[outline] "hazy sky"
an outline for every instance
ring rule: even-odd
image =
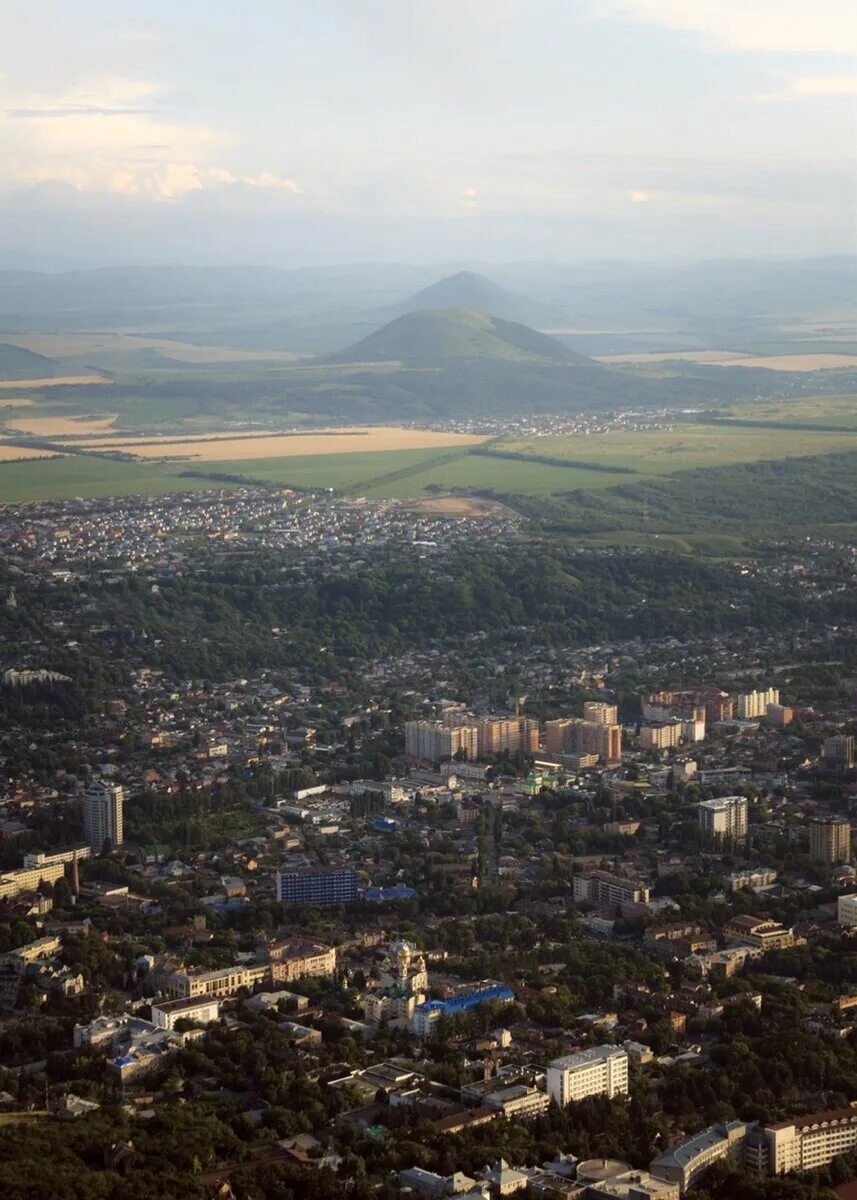
[[[287,0],[2,0],[0,63],[0,265],[161,261],[270,261],[285,264],[392,259],[412,261],[835,253],[857,249],[857,4],[850,0]]]

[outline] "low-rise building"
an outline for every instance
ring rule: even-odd
[[[193,998],[164,1001],[151,1005],[152,1024],[159,1028],[170,1030],[174,1029],[177,1022],[181,1020],[187,1020],[199,1025],[206,1025],[219,1020],[219,1000],[206,997],[201,999]]]
[[[742,1122],[734,1121],[710,1127],[686,1138],[657,1157],[650,1164],[650,1174],[679,1185],[682,1197],[713,1163],[726,1157],[743,1158],[745,1140],[752,1125]]]

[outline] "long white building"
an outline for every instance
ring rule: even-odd
[[[594,1095],[605,1095],[609,1098],[628,1093],[628,1053],[621,1047],[610,1045],[602,1045],[554,1060],[549,1065],[547,1071],[547,1090],[549,1095],[561,1107]]]

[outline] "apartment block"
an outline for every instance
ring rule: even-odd
[[[625,903],[647,903],[650,897],[650,889],[638,881],[614,875],[604,871],[597,870],[573,875],[573,897],[575,901],[581,901],[593,904],[600,908],[619,909]]]
[[[561,1107],[594,1095],[604,1095],[610,1098],[628,1093],[628,1054],[623,1048],[611,1045],[601,1045],[575,1054],[554,1060],[548,1065],[546,1077],[548,1095]]]
[[[27,867],[0,873],[0,899],[12,899],[24,892],[36,890],[41,882],[54,883],[65,874],[65,866],[62,862],[31,868]]]
[[[537,752],[539,744],[539,724],[535,719],[519,717],[487,717],[477,720],[478,749],[480,754],[501,754],[505,752],[529,754]]]
[[[85,791],[83,799],[84,819],[84,838],[96,852],[100,852],[108,841],[112,847],[122,846],[124,839],[124,790],[122,786],[101,781],[92,781]]]
[[[477,759],[479,751],[479,738],[478,727],[473,723],[462,724],[452,728],[441,722],[419,721],[413,721],[405,723],[405,748],[406,756],[413,759],[431,763],[436,763],[453,758],[460,754],[470,759]]]
[[[583,719],[588,722],[603,725],[618,725],[618,710],[616,705],[598,701],[586,701],[583,707]]]
[[[838,897],[837,902],[837,919],[840,924],[853,927],[857,925],[857,894],[851,894]]]
[[[758,719],[766,716],[768,705],[779,706],[779,690],[775,688],[768,689],[737,695],[737,716],[741,719]]]
[[[744,796],[729,796],[700,802],[697,807],[699,827],[703,837],[716,841],[737,840],[746,837],[748,804]]]
[[[823,744],[822,755],[826,765],[839,769],[849,770],[855,766],[855,741],[853,735],[840,735],[826,739]]]
[[[670,749],[679,745],[683,736],[683,722],[677,718],[641,725],[639,739],[641,747],[648,749]]]
[[[791,1172],[816,1170],[827,1165],[836,1157],[854,1150],[857,1145],[857,1112],[852,1107],[799,1116],[790,1121],[778,1122],[764,1126],[760,1132],[764,1141],[758,1148],[753,1159],[748,1154],[748,1164],[761,1171],[777,1175]]]
[[[278,901],[282,903],[304,903],[324,905],[346,904],[355,902],[357,898],[357,875],[353,870],[345,868],[330,870],[277,872],[276,881],[276,892]]]
[[[613,762],[621,759],[622,747],[622,728],[617,724],[608,724],[577,718],[568,718],[546,722],[546,752],[552,755],[596,755],[604,762]]]
[[[834,816],[823,816],[811,819],[809,825],[809,847],[810,857],[813,862],[831,865],[839,865],[849,863],[851,859],[851,824],[846,818]]]

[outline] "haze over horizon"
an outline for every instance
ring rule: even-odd
[[[250,263],[302,266],[378,261],[467,263],[596,258],[677,261],[712,257],[829,255],[857,252],[854,150],[857,127],[857,13],[843,0],[821,0],[810,9],[796,0],[578,0],[471,0],[410,5],[394,0],[336,0],[238,6],[187,0],[179,8],[154,0],[141,11],[126,0],[31,4],[10,0],[4,12],[8,54],[0,75],[0,268],[56,269],[130,263]]]

